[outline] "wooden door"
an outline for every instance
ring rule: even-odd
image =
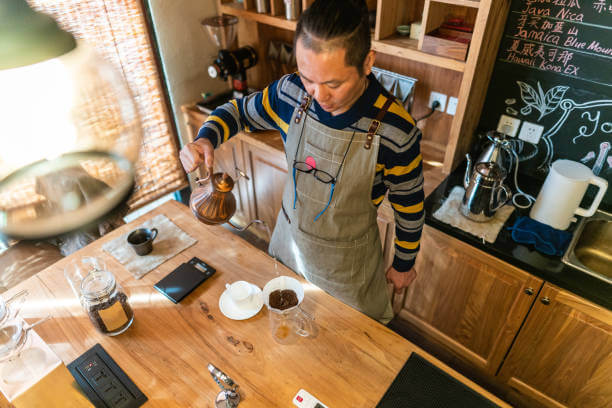
[[[577,407],[600,408],[612,406],[612,312],[546,283],[543,288],[515,342],[498,376],[501,380],[524,396],[529,397],[536,404],[553,407]]]
[[[475,367],[494,376],[542,285],[541,280],[475,248],[426,225],[421,238],[421,249],[416,261],[417,278],[407,289],[399,319],[407,323],[411,328],[432,341],[439,344]]]
[[[269,227],[269,235],[273,231],[278,213],[280,211],[283,191],[287,177],[287,165],[284,152],[269,148],[262,147],[243,141],[242,146],[246,171],[250,181],[247,185],[251,218],[263,220]],[[270,236],[265,237],[269,242]]]

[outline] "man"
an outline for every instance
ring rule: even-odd
[[[423,177],[419,144],[421,135],[410,116],[392,96],[384,90],[371,73],[375,57],[371,44],[367,7],[363,0],[317,0],[301,16],[297,26],[294,42],[298,73],[285,76],[259,92],[217,108],[203,125],[195,141],[185,146],[179,155],[186,172],[194,171],[202,161],[211,168],[214,148],[241,130],[277,129],[283,137],[289,170],[280,211],[268,251],[306,279],[348,304],[385,324],[394,316],[385,284],[391,281],[397,291],[408,286],[416,277],[414,266],[423,223]],[[396,229],[395,258],[385,277],[377,220],[377,208],[387,192],[395,213]]]

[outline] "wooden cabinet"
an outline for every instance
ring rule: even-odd
[[[283,191],[287,178],[287,164],[284,152],[271,150],[270,148],[264,148],[243,139],[242,143],[242,147],[244,158],[246,165],[246,172],[251,181],[247,184],[247,192],[249,199],[250,216],[254,219],[259,219],[265,222],[270,228],[268,235],[273,231],[281,205]],[[265,239],[269,240],[271,236],[266,236]]]
[[[422,335],[439,343],[475,367],[491,375],[495,374],[528,312],[543,282],[529,274],[426,225],[421,238],[421,248],[416,265],[419,275],[406,291],[399,317]]]
[[[426,225],[421,240],[422,249],[417,260],[418,277],[405,293],[398,316],[400,321],[431,345],[465,362],[490,384],[499,388],[509,400],[518,406],[535,407],[611,407],[612,398],[612,312],[562,290],[473,247]]]
[[[499,373],[500,380],[530,400],[527,405],[534,406],[538,404],[549,407],[577,407],[600,408],[612,406],[612,312],[584,300],[549,284],[545,284],[526,320]]]

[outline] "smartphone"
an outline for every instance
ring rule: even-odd
[[[215,273],[216,270],[197,258],[194,258],[187,263],[182,264],[155,284],[154,288],[164,295],[174,303],[178,303],[207,279]]]

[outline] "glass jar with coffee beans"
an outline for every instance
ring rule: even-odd
[[[100,332],[112,336],[122,333],[133,323],[134,313],[128,301],[128,297],[125,291],[116,281],[112,273],[104,269],[92,269],[81,282],[81,301],[93,324]]]

